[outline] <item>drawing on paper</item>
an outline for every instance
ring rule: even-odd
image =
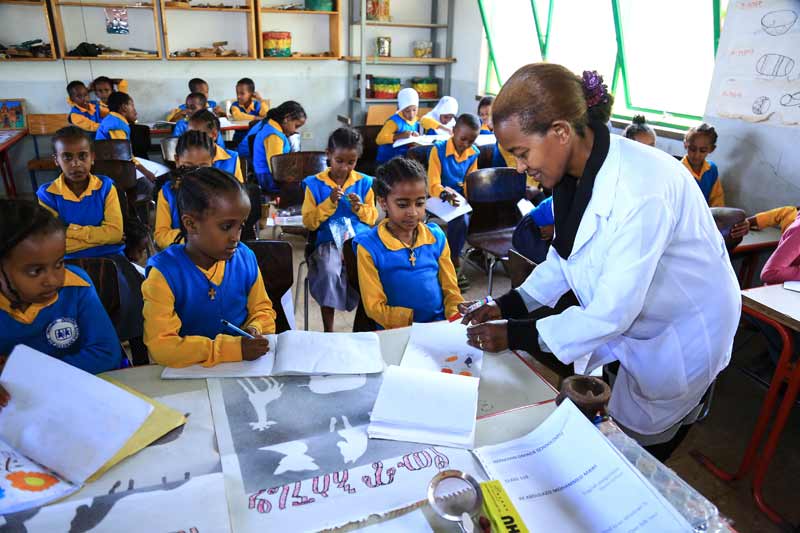
[[[250,422],[250,427],[254,430],[262,432],[278,422],[267,420],[267,406],[281,396],[281,392],[283,385],[279,383],[273,378],[246,378],[238,380],[238,383],[246,393],[249,401],[256,413],[257,418],[257,422]],[[263,390],[259,388],[259,381],[266,386]]]
[[[783,95],[780,100],[781,105],[788,107],[800,106],[800,91],[797,92]]]
[[[233,448],[236,454],[245,492],[250,493],[266,488],[290,485],[320,473],[328,473],[366,465],[406,454],[419,448],[417,444],[367,438],[366,429],[369,423],[371,411],[383,378],[381,374],[361,376],[346,376],[322,379],[305,376],[289,376],[270,378],[270,390],[281,392],[274,399],[270,397],[267,409],[264,398],[258,400],[249,381],[244,386],[241,379],[220,379],[220,385]],[[254,408],[259,419],[255,424],[263,425],[269,420],[268,431],[260,431],[253,428]],[[253,380],[259,392],[265,387],[265,381]]]
[[[761,26],[765,33],[772,36],[779,36],[788,32],[797,21],[798,15],[794,10],[779,10],[766,13],[761,20]]]
[[[787,77],[794,70],[795,61],[790,57],[784,55],[773,53],[769,53],[761,56],[757,62],[755,68],[757,73],[770,78]]]
[[[765,96],[761,96],[754,101],[752,105],[752,110],[754,114],[758,115],[762,115],[767,113],[770,109],[771,101],[769,97]]]

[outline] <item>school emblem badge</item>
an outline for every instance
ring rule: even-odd
[[[53,321],[46,329],[46,336],[49,343],[56,348],[63,349],[72,345],[79,338],[79,328],[77,322],[71,318],[62,317]]]

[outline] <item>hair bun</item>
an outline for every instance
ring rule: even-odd
[[[632,124],[643,125],[647,124],[646,118],[644,115],[638,114],[633,116],[632,120]]]

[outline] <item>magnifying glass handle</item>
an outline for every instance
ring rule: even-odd
[[[474,533],[475,529],[473,519],[467,512],[463,513],[459,522],[460,530],[461,528],[462,533]]]

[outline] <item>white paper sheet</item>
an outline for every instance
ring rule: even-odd
[[[432,323],[416,323],[412,325],[410,336],[400,366],[404,368],[411,368],[462,375],[480,377],[483,360],[483,352],[467,344],[466,326],[459,321],[453,322],[441,321]]]
[[[137,158],[136,160],[142,166],[151,172],[157,177],[161,176],[170,172],[169,168],[161,164],[147,159]],[[143,173],[142,173],[137,169],[136,171],[137,179],[141,179],[145,177]]]
[[[786,281],[783,285],[783,289],[790,290],[796,292],[800,292],[800,281]]]
[[[534,204],[526,198],[523,198],[518,201],[517,205],[518,209],[522,216],[526,215],[535,208]]]
[[[397,140],[393,143],[393,147],[396,148],[411,144],[416,144],[424,146],[433,144],[434,142],[442,140],[447,140],[450,138],[450,134],[440,134],[438,135],[421,135]]]
[[[472,212],[472,208],[464,197],[456,192],[459,205],[455,206],[448,202],[436,197],[429,197],[426,202],[426,210],[445,221],[448,222],[462,215]]]
[[[491,478],[500,480],[514,503],[527,528],[532,531],[557,531],[565,533],[656,531],[663,533],[692,531],[691,527],[678,513],[577,409],[568,399],[534,431],[523,437],[499,445],[482,447],[474,451]]]
[[[486,145],[492,145],[497,143],[496,136],[493,134],[482,134],[478,136],[474,144],[479,147]]]
[[[418,533],[433,533],[431,526],[421,509],[417,509],[394,518],[364,527],[358,530],[362,533],[407,533],[411,532]]]
[[[384,380],[372,411],[368,431],[369,437],[465,448],[471,448],[474,442],[479,382],[477,378],[395,366],[389,366],[384,374]]]
[[[142,425],[153,409],[149,403],[101,379],[28,347],[20,345],[13,350],[0,377],[0,383],[12,395],[9,405],[0,411],[0,438],[17,451],[75,484],[81,484],[109,460]]]
[[[270,350],[267,354],[256,360],[220,364],[209,368],[198,365],[181,368],[165,368],[162,374],[162,379],[190,379],[275,376],[284,375],[324,375],[369,374],[383,372],[384,366],[377,335],[371,332],[359,333],[328,333],[294,330],[290,330],[277,335],[268,335]]]

